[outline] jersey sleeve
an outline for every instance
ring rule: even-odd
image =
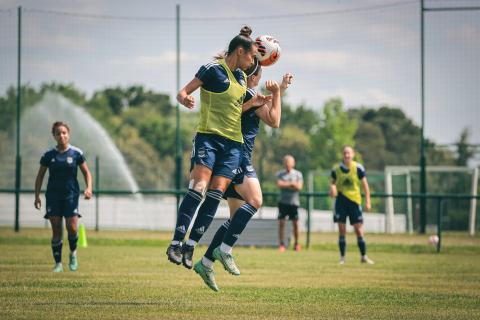
[[[245,103],[249,101],[251,99],[256,95],[256,90],[252,88],[247,88],[246,94],[243,102]]]
[[[336,181],[337,177],[336,176],[336,171],[333,167],[330,174],[330,176],[332,180]]]
[[[86,160],[85,156],[84,156],[83,152],[78,152],[77,157],[77,164],[79,165],[83,164]]]
[[[195,77],[202,81],[204,83],[208,83],[211,78],[211,72],[209,72],[208,65],[208,64],[206,65],[202,65],[199,69],[195,75]]]
[[[357,165],[357,175],[359,180],[363,179],[366,175],[365,169],[362,165],[358,164]]]
[[[45,152],[42,156],[39,163],[43,166],[48,167],[48,165],[50,161],[49,153],[47,152]]]

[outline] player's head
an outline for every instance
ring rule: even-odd
[[[254,64],[244,72],[247,74],[247,85],[250,89],[251,88],[257,87],[261,78],[262,72],[262,68],[257,59],[256,57],[254,60]]]
[[[355,153],[353,147],[349,146],[350,145],[345,145],[342,149],[343,159],[344,163],[350,163],[353,159],[355,155]]]
[[[58,145],[65,145],[69,143],[70,135],[70,130],[69,125],[65,123],[60,121],[56,121],[52,126],[51,132]]]
[[[257,46],[254,40],[250,38],[252,31],[251,27],[245,26],[240,30],[239,35],[235,36],[230,42],[225,56],[235,56],[237,59],[237,67],[243,70],[247,70],[249,67],[253,65],[254,61],[255,54],[257,53]]]
[[[283,161],[285,169],[288,171],[292,170],[295,166],[295,159],[292,155],[288,154],[284,156]]]

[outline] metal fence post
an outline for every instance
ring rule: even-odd
[[[442,236],[442,214],[443,212],[442,207],[443,203],[443,199],[442,197],[438,197],[437,200],[437,234],[438,238],[437,249],[437,253],[440,253],[441,248]]]
[[[307,193],[307,232],[306,247],[309,248],[310,246],[311,227],[311,200],[310,202],[311,194],[309,193]]]
[[[96,156],[95,161],[95,231],[99,231],[99,199],[100,195],[99,193],[100,187],[100,183],[99,156]]]
[[[15,224],[14,228],[15,232],[20,232],[20,224],[19,220],[20,210],[20,200],[21,178],[21,163],[20,140],[20,127],[21,123],[20,119],[21,115],[21,40],[22,12],[22,8],[20,5],[18,8],[18,30],[17,39],[18,43],[17,52],[17,82],[16,117],[16,167],[15,190]]]

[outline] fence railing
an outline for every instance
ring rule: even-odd
[[[426,194],[414,193],[410,194],[402,193],[395,193],[391,194],[378,192],[371,194],[371,198],[379,198],[420,199],[435,200],[437,205],[436,210],[437,234],[439,240],[437,244],[437,252],[441,251],[442,239],[444,206],[447,200],[480,200],[480,195],[454,194]],[[112,195],[116,196],[129,195],[163,195],[178,196],[182,197],[186,194],[187,190],[139,190],[135,191],[125,190],[97,190],[93,191],[95,199],[95,230],[99,231],[99,225],[98,223],[100,214],[98,202],[100,201],[102,195]],[[325,198],[329,196],[328,192],[300,192],[300,196],[306,200],[306,206],[307,218],[306,225],[307,229],[306,234],[306,247],[310,247],[311,237],[311,217],[313,209],[311,200],[317,198]],[[474,235],[475,231],[476,217],[476,211],[474,210],[469,218],[469,226],[470,234]],[[263,192],[263,197],[279,197],[279,192]],[[15,188],[2,188],[0,193],[9,193],[16,194]],[[26,194],[30,194],[34,193],[34,189],[21,189],[18,193]],[[388,223],[388,215],[386,215],[386,223]]]

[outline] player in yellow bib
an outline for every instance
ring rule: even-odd
[[[346,218],[349,217],[350,223],[354,228],[357,238],[357,242],[361,255],[361,262],[371,264],[375,263],[366,255],[366,245],[364,239],[362,207],[361,205],[362,201],[360,186],[362,187],[364,192],[366,201],[365,206],[368,212],[371,208],[369,187],[366,176],[365,171],[362,165],[353,160],[355,154],[353,148],[347,145],[343,149],[343,161],[333,167],[331,174],[330,196],[336,198],[335,205],[334,222],[338,223],[339,231],[340,264],[345,264],[345,259],[346,243],[345,239],[346,233]]]
[[[249,27],[244,27],[237,36],[232,39],[224,58],[219,58],[202,66],[194,77],[177,95],[178,102],[191,109],[195,104],[195,99],[191,94],[200,87],[200,119],[192,150],[189,189],[179,208],[173,239],[167,250],[167,256],[170,261],[176,264],[182,264],[187,268],[192,269],[192,256],[195,245],[209,226],[215,214],[223,194],[235,175],[240,163],[243,139],[241,129],[241,119],[243,103],[246,93],[247,78],[244,71],[254,64],[254,57],[258,50],[254,40],[249,37],[252,31]],[[187,242],[183,243],[193,217],[199,206],[198,213]],[[258,95],[251,104],[263,104],[271,98]],[[200,205],[205,195],[205,201]]]

